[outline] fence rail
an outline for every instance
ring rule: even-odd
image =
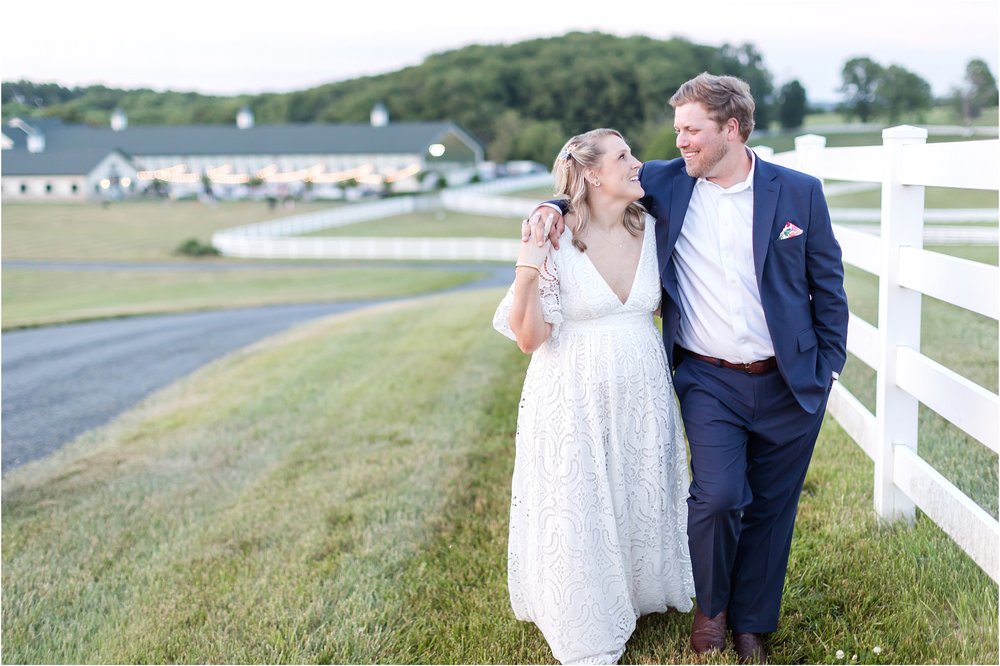
[[[921,295],[927,295],[994,320],[1000,320],[1000,268],[924,250],[924,221],[930,218],[924,207],[924,186],[1000,190],[1000,144],[997,140],[926,144],[926,130],[905,126],[884,130],[882,146],[828,149],[822,136],[798,137],[795,151],[771,156],[772,161],[827,179],[881,183],[879,236],[835,224],[835,232],[844,254],[844,261],[879,277],[879,307],[877,327],[851,314],[847,350],[876,371],[876,407],[874,415],[842,385],[835,385],[828,410],[875,464],[875,508],[882,518],[913,520],[917,506],[940,527],[994,580],[1000,582],[1000,523],[921,458],[917,453],[918,403],[922,403],[992,451],[1000,452],[1000,396],[920,353]]]
[[[489,238],[457,238],[423,239],[419,238],[297,237],[301,234],[424,210],[444,209],[477,214],[516,217],[525,215],[536,201],[497,196],[511,192],[552,186],[551,174],[531,174],[462,187],[445,189],[438,194],[406,196],[372,202],[355,204],[271,221],[240,226],[219,231],[212,235],[212,244],[225,255],[249,258],[288,258],[292,257],[419,260],[466,260],[507,261],[516,258],[519,248],[517,240]]]
[[[448,260],[505,261],[517,255],[521,243],[517,239],[469,238],[402,238],[350,237],[282,238],[228,237],[214,238],[213,242],[228,255],[249,258],[296,258],[420,260]]]

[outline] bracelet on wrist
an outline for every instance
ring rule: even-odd
[[[526,268],[530,268],[534,270],[540,274],[540,267],[530,263],[524,262],[517,262],[515,265],[515,269],[521,267]]]

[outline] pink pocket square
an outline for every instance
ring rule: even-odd
[[[800,235],[804,232],[801,229],[791,222],[787,222],[779,235],[778,240],[783,240],[795,237]]]

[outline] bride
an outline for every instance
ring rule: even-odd
[[[658,315],[661,295],[653,221],[637,202],[645,194],[637,179],[640,165],[617,130],[597,129],[571,138],[558,155],[553,168],[557,195],[568,199],[569,211],[558,249],[533,238],[522,244],[513,284],[494,315],[494,327],[532,355],[519,404],[508,545],[508,585],[516,618],[535,622],[557,658],[562,663],[613,663],[621,658],[638,616],[671,608],[690,611],[694,592],[686,532],[688,474],[682,423],[654,313]]]

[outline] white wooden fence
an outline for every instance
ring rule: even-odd
[[[994,452],[1000,452],[1000,397],[920,353],[921,298],[923,294],[1000,321],[1000,268],[923,250],[924,187],[931,186],[989,190],[1000,190],[1000,140],[926,144],[927,130],[905,126],[884,130],[882,147],[824,148],[825,138],[811,135],[797,138],[795,152],[773,155],[772,160],[826,179],[881,183],[880,236],[835,225],[835,233],[843,249],[845,262],[879,277],[878,326],[874,326],[851,314],[847,350],[877,372],[874,415],[838,382],[830,398],[829,411],[874,462],[874,497],[876,513],[887,520],[913,520],[916,506],[945,531],[992,578],[1000,582],[1000,523],[917,455],[918,403],[924,404]]]
[[[548,173],[509,178],[463,187],[446,189],[438,194],[407,196],[347,206],[265,222],[240,226],[215,232],[210,243],[225,255],[249,258],[329,258],[505,261],[515,259],[519,250],[516,226],[512,227],[510,239],[484,238],[418,238],[332,237],[298,236],[310,232],[420,211],[444,209],[486,215],[520,217],[530,210],[537,201],[495,196],[504,193],[551,186],[553,180]]]

